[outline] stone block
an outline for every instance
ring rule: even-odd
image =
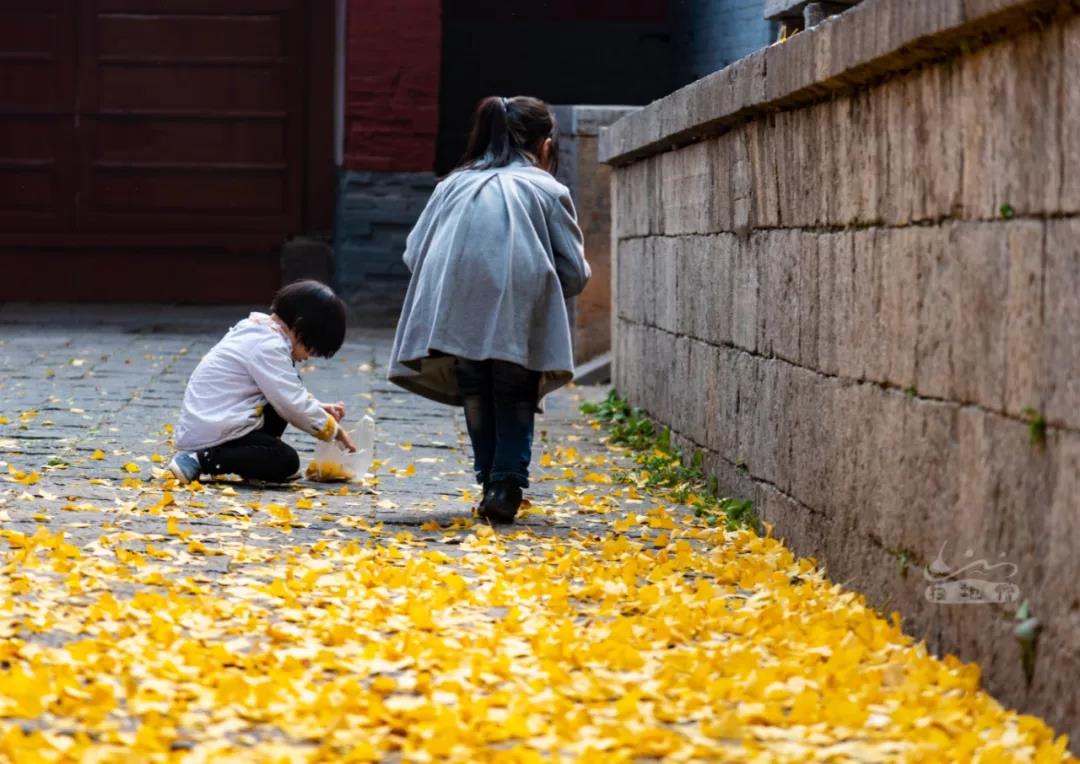
[[[881,229],[876,237],[878,257],[881,263],[881,285],[879,315],[882,330],[880,338],[882,376],[877,379],[902,388],[909,388],[915,384],[916,355],[919,297],[919,249],[926,244],[925,237],[937,234],[934,228],[913,227],[906,229]]]
[[[719,230],[716,215],[717,208],[724,209],[730,217],[730,206],[716,194],[717,146],[716,141],[703,141],[677,150],[664,153],[657,157],[659,172],[658,183],[662,190],[659,195],[659,232],[668,235],[710,233]]]
[[[873,421],[876,402],[869,386],[845,380],[836,381],[833,400],[834,410],[844,414],[833,421],[834,442],[844,445],[833,453],[835,482],[832,488],[828,511],[839,525],[852,533],[859,526],[859,517],[867,511],[868,480],[866,480],[871,459],[866,434]]]
[[[654,327],[644,326],[641,330],[640,356],[635,359],[635,365],[632,375],[631,383],[638,393],[635,397],[627,397],[630,402],[656,417],[660,416],[656,403],[655,378],[660,367],[660,360],[656,354],[658,332]]]
[[[679,288],[677,308],[676,334],[700,337],[699,329],[703,323],[702,317],[709,294],[704,287],[708,283],[706,271],[706,252],[702,244],[703,237],[693,236],[687,236],[674,239],[678,270],[677,281]]]
[[[893,392],[902,401],[903,419],[901,427],[891,434],[893,441],[890,446],[897,454],[898,481],[892,503],[893,521],[887,525],[885,539],[894,548],[912,551],[923,564],[928,563],[942,542],[954,538],[955,521],[954,515],[958,500],[958,486],[957,415],[960,407],[946,402],[930,401]]]
[[[817,303],[814,309],[816,320],[816,329],[814,333],[816,338],[815,368],[825,374],[836,376],[839,372],[838,361],[838,344],[836,336],[837,312],[837,286],[835,269],[836,249],[838,242],[845,234],[821,234],[816,236],[817,244],[816,249]]]
[[[656,324],[658,297],[658,286],[656,280],[656,270],[655,266],[657,242],[655,238],[644,239],[644,247],[642,253],[640,280],[636,287],[640,293],[643,323],[652,326]]]
[[[858,345],[856,327],[858,319],[857,307],[859,298],[857,291],[860,287],[856,279],[856,232],[845,232],[829,236],[832,240],[831,259],[833,281],[831,290],[832,336],[835,353],[837,374],[858,380],[862,372],[861,349]]]
[[[885,179],[879,175],[883,163],[880,158],[878,131],[884,109],[872,94],[863,91],[853,95],[835,100],[826,109],[826,119],[836,142],[833,153],[835,160],[834,176],[835,180],[829,215],[834,226],[873,222],[879,220],[878,199]]]
[[[628,239],[617,243],[617,259],[615,310],[618,315],[640,323],[645,321],[644,301],[646,292],[650,291],[649,283],[651,279],[651,262],[646,260],[646,239]]]
[[[1042,344],[1043,358],[1042,367],[1045,387],[1045,416],[1048,421],[1075,429],[1080,428],[1080,221],[1071,219],[1047,221],[1044,285],[1044,332]]]
[[[718,247],[723,235],[694,237],[688,242],[695,260],[698,264],[698,287],[693,290],[696,296],[694,313],[687,322],[687,333],[700,340],[709,341],[721,307],[720,299],[723,294],[723,286],[727,281],[728,273],[718,272],[719,262],[714,252]],[[728,296],[725,301],[731,301]]]
[[[732,281],[733,301],[732,344],[749,351],[756,351],[757,345],[759,310],[759,275],[760,259],[766,234],[756,234],[747,241],[739,244],[735,251],[734,266]]]
[[[758,408],[761,404],[762,382],[760,371],[761,359],[748,353],[735,351],[732,355],[733,363],[731,369],[736,385],[734,405],[731,422],[734,428],[731,452],[731,459],[738,465],[748,465],[754,454],[755,442],[757,437],[756,429],[759,425]]]
[[[910,481],[923,479],[922,475],[912,474],[909,464],[912,458],[911,447],[920,448],[921,444],[910,444],[903,438],[913,399],[898,391],[885,389],[875,385],[859,385],[858,395],[866,406],[866,418],[863,423],[861,440],[851,444],[862,452],[865,475],[874,475],[873,479],[861,481],[859,489],[861,508],[856,523],[860,530],[890,547],[894,547],[911,517],[910,510],[901,499]],[[941,467],[933,465],[935,473]],[[931,465],[927,459],[924,464]]]
[[[764,359],[759,356],[751,356],[751,373],[748,386],[740,389],[741,404],[747,408],[747,420],[750,428],[746,461],[751,475],[774,483],[778,476],[779,451],[782,446],[787,423],[786,414],[791,395],[791,365],[776,359]]]
[[[1012,224],[972,223],[953,226],[951,240],[957,273],[954,309],[956,320],[952,342],[952,399],[962,402],[976,402],[995,411],[1004,407],[1007,279],[1009,263],[1007,230]]]
[[[955,138],[960,134],[963,117],[961,92],[962,84],[962,66],[955,60],[925,68],[905,80],[907,86],[901,97],[906,105],[905,134],[909,140],[902,155],[910,158],[910,164],[890,164],[891,173],[910,178],[912,184],[908,196],[911,201],[909,221],[936,220],[950,215],[955,216],[960,212],[964,161],[963,143]]]
[[[844,454],[852,449],[852,442],[844,440],[848,421],[853,414],[846,406],[847,385],[834,378],[803,371],[800,375],[807,381],[799,391],[800,397],[796,402],[797,424],[793,425],[793,438],[789,485],[791,494],[815,510],[826,513],[833,513],[842,492],[837,490],[841,486],[850,483],[852,477],[843,472]]]
[[[852,344],[852,376],[858,379],[881,380],[885,375],[886,327],[881,313],[883,270],[879,242],[885,235],[881,229],[867,229],[854,232],[852,252],[853,315],[849,334]]]
[[[797,325],[797,351],[794,358],[799,365],[813,369],[818,369],[818,341],[819,315],[821,308],[818,292],[819,284],[818,244],[820,235],[815,233],[799,232],[796,240],[797,254],[795,287],[798,298],[796,321]]]
[[[708,419],[705,444],[713,451],[719,454],[733,463],[739,458],[737,454],[738,414],[740,405],[738,372],[736,368],[739,356],[744,354],[729,347],[716,347],[713,352],[715,369],[715,410]]]
[[[758,294],[760,301],[760,310],[757,321],[758,334],[756,343],[757,351],[762,354],[773,355],[795,362],[799,355],[799,314],[801,296],[799,292],[799,267],[801,234],[794,230],[770,231],[760,237]]]
[[[656,230],[653,222],[656,215],[659,188],[654,171],[655,160],[648,159],[628,166],[617,169],[613,175],[616,190],[615,202],[617,206],[615,218],[615,236],[619,239],[649,235]]]
[[[695,439],[694,435],[697,428],[693,421],[701,419],[702,396],[701,379],[694,376],[697,370],[694,366],[692,347],[696,341],[688,337],[681,336],[669,339],[675,350],[671,372],[672,383],[669,388],[667,405],[671,415],[665,420],[672,429],[699,443],[704,439]]]
[[[652,341],[651,350],[654,360],[650,365],[650,379],[646,381],[651,391],[650,398],[657,417],[662,422],[669,425],[674,421],[678,398],[681,387],[681,380],[676,376],[679,368],[679,348],[673,335],[655,328],[650,332]]]
[[[953,226],[942,226],[940,235],[927,239],[928,246],[919,252],[919,274],[918,281],[920,290],[917,349],[917,389],[920,395],[944,399],[949,399],[954,385],[953,356],[953,339],[956,335],[958,320],[955,313],[954,296],[959,288],[960,274],[955,250]]]
[[[1021,416],[1028,407],[1044,410],[1044,390],[1046,377],[1042,368],[1043,347],[1047,347],[1043,331],[1045,308],[1044,302],[1045,228],[1041,221],[1017,221],[1007,226],[1005,235],[1008,262],[1005,310],[1005,371],[1004,410],[1015,416]]]
[[[761,476],[786,493],[794,496],[793,485],[796,456],[795,450],[809,424],[803,417],[809,412],[805,405],[812,396],[812,383],[819,376],[783,360],[771,359],[765,362],[773,377],[767,384],[770,388],[771,404],[766,410],[767,417],[761,426],[764,438],[759,450],[769,450],[769,457],[764,460],[754,457],[762,471]]]
[[[1056,118],[1047,118],[1061,107],[1062,25],[1054,24],[1040,32],[1026,34],[988,46],[963,59],[961,65],[961,104],[964,155],[962,200],[965,218],[991,219],[999,216],[1002,205],[1009,205],[1017,214],[1055,213],[1060,205],[1062,176],[1060,124]],[[999,108],[1002,103],[1010,104],[1008,109]]]
[[[754,194],[754,173],[750,155],[750,142],[749,131],[744,128],[740,128],[728,133],[725,137],[730,146],[729,152],[730,202],[730,230],[741,236],[747,236],[756,220],[756,200]],[[721,166],[720,171],[725,171]]]
[[[1045,563],[1046,574],[1039,593],[1045,602],[1059,603],[1053,616],[1061,621],[1061,633],[1071,633],[1070,641],[1075,655],[1080,653],[1080,631],[1077,627],[1080,616],[1080,593],[1075,586],[1080,577],[1080,559],[1075,552],[1080,546],[1080,471],[1080,436],[1075,432],[1061,432],[1056,437],[1052,448],[1047,448],[1048,456],[1056,460],[1054,481],[1046,519],[1047,545]]]
[[[741,244],[735,236],[723,234],[713,237],[704,238],[701,242],[705,249],[705,273],[708,279],[705,288],[706,294],[704,316],[704,324],[699,335],[702,339],[714,344],[723,344],[732,342],[733,304],[734,300],[733,287],[736,253]]]
[[[735,166],[739,149],[736,144],[736,135],[729,133],[709,142],[713,147],[710,157],[714,164],[714,181],[712,190],[713,206],[710,212],[711,232],[732,231],[734,227],[735,185]],[[746,173],[749,168],[743,168]]]
[[[624,323],[628,347],[628,351],[634,353],[623,366],[622,372],[623,386],[619,391],[629,400],[635,401],[644,406],[644,399],[648,391],[646,382],[650,372],[648,368],[647,355],[650,328],[641,325]]]
[[[620,318],[616,315],[613,320],[613,332],[612,341],[613,347],[612,368],[611,372],[612,376],[611,382],[615,390],[625,396],[629,388],[627,373],[630,367],[637,363],[635,351],[639,350],[634,346],[629,337],[634,325]]]
[[[710,421],[718,414],[717,366],[716,361],[716,348],[698,340],[690,340],[688,365],[689,369],[689,378],[695,382],[689,390],[690,400],[683,420],[686,434],[700,447],[708,446]]]
[[[816,226],[827,222],[831,191],[826,185],[826,181],[833,174],[830,165],[832,151],[823,146],[823,134],[827,132],[830,113],[828,104],[821,104],[803,109],[777,113],[772,129],[768,131],[769,148],[776,156],[778,215],[780,225],[787,228]],[[831,136],[824,140],[831,142],[835,139]]]
[[[1020,569],[1013,580],[1022,590],[1033,591],[1048,574],[1058,575],[1046,567],[1049,550],[1048,525],[1055,484],[1056,437],[1049,437],[1045,448],[1032,447],[1026,423],[971,408],[961,408],[958,415],[959,492],[955,518],[955,539],[960,553],[970,549],[977,555],[996,561],[1014,562]]]
[[[678,279],[680,264],[678,239],[659,237],[652,241],[653,249],[654,287],[656,303],[655,326],[673,334],[678,331],[679,307]]]
[[[912,209],[915,205],[915,188],[918,176],[926,174],[928,162],[921,146],[916,146],[916,118],[913,107],[917,101],[916,92],[919,88],[915,82],[917,78],[910,75],[889,80],[874,90],[875,109],[880,120],[877,128],[885,127],[884,132],[875,131],[871,139],[876,146],[875,153],[877,161],[875,172],[880,173],[877,204],[881,222],[891,225],[903,225],[913,220]]]
[[[1060,123],[1062,132],[1061,139],[1061,195],[1060,212],[1073,214],[1080,213],[1080,89],[1073,87],[1063,87],[1061,93],[1062,101]],[[1062,21],[1062,83],[1080,83],[1080,15]]]
[[[776,115],[769,115],[742,128],[746,135],[752,176],[752,210],[751,227],[772,228],[780,226],[779,175],[779,158],[776,153],[773,138]]]

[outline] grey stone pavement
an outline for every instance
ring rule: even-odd
[[[0,526],[28,534],[41,522],[80,546],[95,541],[106,526],[162,534],[167,518],[144,511],[161,496],[161,473],[172,453],[169,426],[176,422],[186,381],[200,358],[234,322],[245,316],[249,308],[44,306],[0,305],[0,423],[0,465]],[[348,410],[346,425],[371,412],[377,423],[375,484],[349,484],[340,496],[340,486],[303,481],[286,488],[227,483],[208,484],[206,497],[232,503],[235,513],[253,512],[248,503],[292,503],[300,494],[313,500],[315,511],[298,516],[290,541],[299,544],[316,541],[335,526],[348,531],[379,523],[438,539],[442,533],[430,523],[445,527],[470,516],[477,495],[470,468],[470,450],[461,412],[405,392],[384,380],[392,335],[389,330],[350,330],[344,348],[332,359],[305,364],[302,376],[311,391],[323,401],[344,400]],[[611,517],[577,510],[567,498],[577,479],[612,455],[599,443],[603,433],[592,428],[577,409],[583,400],[603,398],[607,388],[568,387],[547,398],[545,413],[537,418],[532,487],[525,494],[532,503],[514,526],[542,534],[603,533]],[[277,543],[254,523],[248,532],[220,525],[219,501],[185,501],[187,494],[177,504],[188,509],[189,522],[209,525],[207,532],[247,533],[244,543]],[[316,443],[313,438],[290,428],[286,435],[306,463]],[[577,455],[546,468],[539,464],[543,453],[553,454],[557,446],[575,448]],[[40,473],[40,481],[28,485],[17,481],[11,470]],[[592,494],[613,489],[589,483]],[[567,479],[567,465],[575,466],[574,479]]]

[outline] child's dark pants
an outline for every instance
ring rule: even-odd
[[[299,458],[297,452],[280,439],[288,423],[267,403],[263,411],[264,422],[262,427],[234,440],[197,452],[202,472],[208,474],[235,474],[244,478],[274,482],[285,482],[299,470]]]
[[[523,488],[527,487],[534,425],[534,415],[539,389],[540,373],[509,362],[497,360],[474,361],[458,358],[456,362],[456,373],[459,391],[463,399],[467,427],[474,452],[474,467],[477,481],[482,484],[503,480],[510,480]]]

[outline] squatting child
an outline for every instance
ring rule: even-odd
[[[194,370],[186,388],[176,436],[177,453],[168,466],[180,483],[189,483],[203,474],[235,474],[243,478],[272,482],[286,482],[300,477],[298,453],[280,438],[289,423],[323,441],[336,440],[351,452],[357,450],[345,430],[337,424],[346,416],[343,403],[320,403],[306,390],[294,365],[313,356],[332,357],[344,341],[346,322],[345,306],[328,286],[308,279],[283,287],[274,298],[268,314],[254,312],[237,324],[207,353]]]

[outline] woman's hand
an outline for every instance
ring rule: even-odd
[[[350,453],[354,453],[357,451],[357,447],[351,439],[347,432],[343,429],[339,428],[335,436],[335,440]]]
[[[340,401],[332,404],[320,404],[322,409],[328,414],[333,417],[336,421],[340,422],[346,415],[346,411],[344,403]]]

